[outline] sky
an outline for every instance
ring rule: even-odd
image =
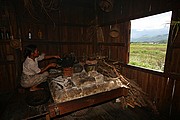
[[[156,29],[161,29],[167,27],[171,26],[170,25],[171,17],[172,12],[167,12],[163,13],[160,14],[156,15],[155,15],[148,17],[141,18],[139,19],[131,20],[131,28],[139,31],[145,30]]]

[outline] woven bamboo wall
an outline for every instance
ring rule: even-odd
[[[0,54],[0,59],[1,57],[0,64],[0,84],[1,92],[6,92],[12,89],[15,89],[17,84],[18,84],[18,81],[17,81],[19,73],[18,72],[17,67],[21,68],[20,67],[19,65],[18,67],[16,63],[18,63],[17,58],[18,56],[15,55],[20,54],[9,45],[9,42],[5,41],[1,41],[0,50],[1,51]]]
[[[168,116],[173,113],[170,113],[172,109],[171,107],[172,103],[175,99],[175,98],[176,97],[172,98],[172,93],[173,89],[174,79],[170,78],[169,78],[162,73],[154,71],[146,70],[144,69],[131,66],[120,66],[122,67],[121,70],[122,74],[128,78],[137,82],[142,89],[142,90],[146,92],[151,100],[157,107],[160,113],[165,116],[168,117]],[[177,115],[177,112],[173,111],[174,114]],[[176,94],[177,96],[177,93]]]
[[[172,19],[172,23],[171,26],[169,39],[168,43],[168,47],[167,51],[165,67],[165,74],[168,74],[174,78],[172,78],[170,79],[172,83],[173,88],[171,92],[172,99],[171,106],[172,111],[171,116],[173,118],[178,117],[180,112],[180,97],[179,93],[180,89],[180,55],[180,33],[179,29],[180,25],[176,23],[180,20],[180,8],[178,7],[176,7],[173,11]],[[173,77],[175,76],[177,77]]]
[[[129,31],[130,26],[130,22],[123,22],[119,24],[116,23],[116,29],[119,33],[119,36],[115,37],[112,37],[110,34],[112,28],[114,24],[112,25],[106,25],[101,27],[102,29],[103,37],[104,39],[98,42],[98,50],[101,51],[101,54],[108,57],[110,59],[117,60],[123,63],[128,63],[128,47],[130,43]]]

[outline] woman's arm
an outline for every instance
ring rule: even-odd
[[[54,68],[58,66],[57,65],[56,63],[51,63],[48,65],[44,68],[43,67],[39,73],[40,74],[46,71],[50,68]]]
[[[55,58],[60,58],[60,56],[44,56],[44,59],[48,59]]]

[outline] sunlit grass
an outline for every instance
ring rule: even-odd
[[[140,43],[131,43],[130,48],[130,60],[129,64],[133,65],[147,68],[157,70],[163,71],[164,69],[165,58],[167,46],[167,44],[156,44]]]

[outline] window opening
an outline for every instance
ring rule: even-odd
[[[165,58],[166,54],[167,45],[171,18],[172,12],[170,11],[171,12],[167,12],[151,16],[133,20],[131,20],[131,28],[130,45],[130,49],[129,64],[132,65],[145,68],[161,71],[164,71]]]

